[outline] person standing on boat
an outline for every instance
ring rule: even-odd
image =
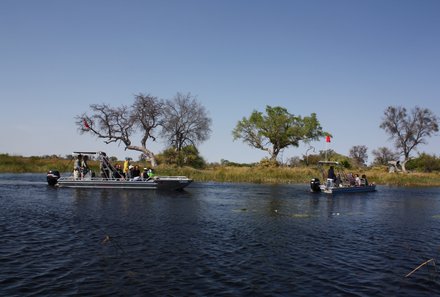
[[[123,167],[123,172],[125,177],[128,178],[129,168],[130,164],[129,163],[129,158],[125,158],[124,164]]]
[[[127,180],[129,180],[133,179],[133,171],[134,167],[133,165],[129,165],[127,175]]]
[[[74,163],[74,178],[76,179],[80,179],[81,177],[81,172],[82,160],[82,156],[80,153],[77,157],[77,158]]]
[[[334,180],[336,179],[336,175],[335,174],[333,165],[332,167],[331,165],[328,171],[328,175],[327,178]]]
[[[87,161],[88,161],[88,156],[86,155],[82,158],[81,167],[81,178],[84,178],[90,171]]]

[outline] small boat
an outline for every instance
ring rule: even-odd
[[[74,152],[74,155],[79,156],[93,156],[101,162],[101,170],[104,174],[98,177],[94,173],[89,170],[86,174],[80,174],[76,171],[71,175],[63,178],[57,170],[50,170],[47,174],[47,181],[50,186],[56,186],[62,188],[89,188],[112,189],[130,189],[177,190],[181,190],[191,184],[193,180],[184,176],[171,176],[137,177],[130,179],[124,178],[117,174],[116,175],[117,170],[109,161],[104,152]]]
[[[326,174],[324,169],[327,167],[336,168],[337,172],[334,174],[334,178],[326,178],[326,182],[323,184],[321,184],[319,178],[315,178],[311,179],[310,184],[310,192],[321,192],[329,194],[357,193],[372,192],[376,191],[375,183],[369,184],[365,176],[361,179],[359,184],[355,184],[350,180],[349,175],[345,174],[342,167],[339,162],[331,161],[319,161],[318,166],[321,170],[325,179]]]

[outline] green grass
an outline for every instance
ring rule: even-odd
[[[419,172],[401,173],[403,172],[395,173],[389,173],[382,170],[373,169],[365,172],[370,180],[373,181],[377,184],[387,185],[402,186],[440,186],[440,172],[424,173]]]
[[[310,178],[315,175],[313,170],[305,168],[298,168],[294,169],[281,167],[282,168],[269,168],[247,167],[222,167],[222,166],[200,170],[187,167],[182,168],[166,166],[159,166],[156,170],[157,175],[183,175],[188,176],[197,181],[208,181],[231,182],[265,183],[283,183],[300,183],[309,182]]]
[[[249,167],[219,167],[200,170],[184,167],[184,168],[160,166],[156,169],[157,175],[183,175],[191,177],[196,181],[238,182],[274,184],[305,183],[309,183],[311,178],[316,177],[322,179],[321,173],[317,170],[311,167],[305,168],[291,168],[285,167],[271,168]],[[374,183],[382,185],[405,186],[440,186],[440,172],[428,173],[388,173],[385,168],[380,169],[376,168],[367,170],[352,170],[353,173],[366,174],[370,183]]]
[[[61,172],[65,172],[73,170],[73,161],[65,159],[53,157],[47,158],[37,157],[33,157],[11,156],[7,154],[0,154],[0,173],[37,173],[46,172],[50,170],[57,170]],[[88,164],[94,169],[99,168],[98,163],[93,161]]]

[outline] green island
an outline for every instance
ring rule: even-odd
[[[243,183],[266,184],[308,184],[313,177],[321,177],[316,165],[300,166],[273,166],[262,163],[252,164],[219,164],[208,164],[202,168],[195,168],[188,166],[180,166],[159,164],[155,169],[157,175],[185,175],[199,182],[226,182]],[[389,173],[387,166],[373,166],[371,167],[357,167],[347,169],[347,172],[366,174],[370,182],[373,182],[379,185],[397,186],[436,187],[440,186],[440,171],[438,168],[430,169],[425,173],[426,169],[415,168],[405,173],[401,172]],[[34,156],[28,157],[5,154],[0,154],[0,173],[45,173],[50,170],[58,170],[61,172],[70,172],[74,162],[68,158],[64,158],[57,156]],[[99,163],[91,160],[89,164],[92,170],[99,171]],[[132,162],[141,166],[147,166],[145,161]],[[435,158],[434,163],[432,159],[428,164],[439,163],[439,159]],[[113,163],[121,163],[124,161],[114,160]]]

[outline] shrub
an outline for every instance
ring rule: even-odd
[[[425,153],[421,153],[417,158],[411,160],[406,164],[406,168],[409,170],[423,172],[427,172],[440,171],[440,158],[439,158],[434,155],[430,155]]]

